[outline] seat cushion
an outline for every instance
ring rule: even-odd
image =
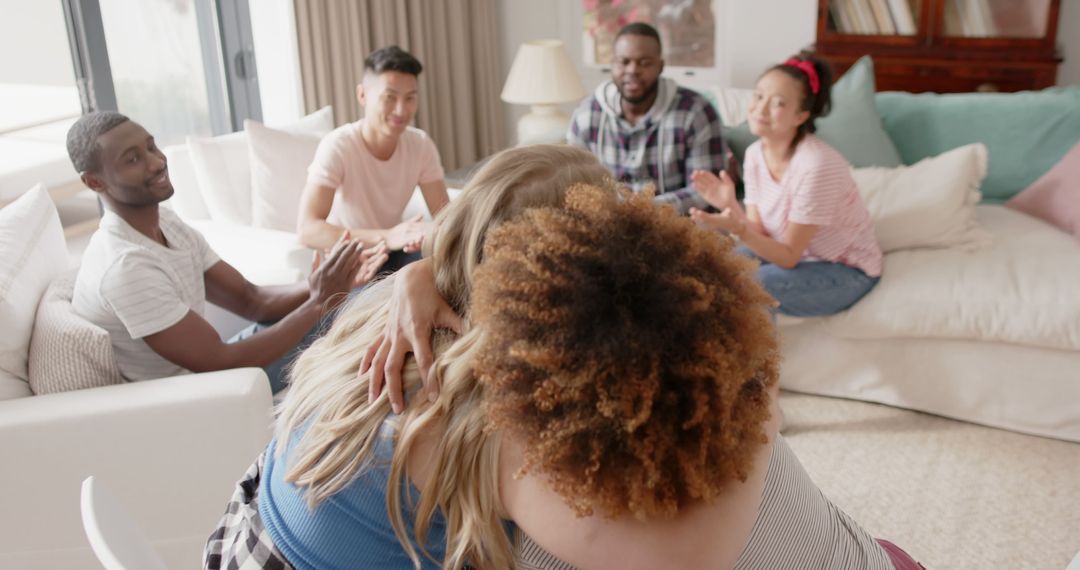
[[[3,325],[3,332],[0,336],[0,400],[31,395],[28,383],[28,352],[37,307],[49,283],[67,269],[68,254],[57,210],[44,188],[39,185],[0,210],[0,321]]]
[[[108,332],[77,315],[71,303],[76,274],[70,273],[54,280],[47,290],[39,304],[29,351],[29,385],[34,394],[46,394],[122,383],[123,379],[115,360],[110,337]]]
[[[882,279],[877,287],[848,311],[825,319],[830,333],[848,339],[891,338],[930,338],[991,341],[1043,348],[1080,351],[1080,295],[1075,294],[1080,278],[1080,244],[1069,235],[1039,220],[999,205],[980,205],[975,208],[980,225],[993,235],[991,246],[972,252],[955,249],[899,251],[886,255]]]

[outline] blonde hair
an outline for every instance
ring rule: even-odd
[[[512,567],[512,548],[500,519],[503,512],[498,490],[499,436],[488,431],[481,398],[483,387],[475,379],[472,368],[479,337],[476,329],[461,336],[437,330],[433,345],[437,356],[431,371],[441,390],[434,404],[415,396],[401,415],[394,419],[394,446],[386,492],[387,507],[394,533],[418,569],[421,555],[432,558],[423,547],[436,508],[445,516],[447,544],[443,568],[459,568],[466,563],[480,569]],[[292,388],[280,408],[276,426],[277,454],[282,455],[293,431],[305,429],[290,457],[285,479],[303,490],[312,508],[348,485],[358,472],[372,465],[374,450],[391,409],[386,390],[374,401],[368,402],[369,373],[356,378],[362,353],[383,331],[388,318],[387,307],[394,279],[393,275],[377,283],[343,307],[329,331],[301,355],[291,372]],[[611,188],[610,177],[589,152],[565,145],[539,145],[505,150],[491,159],[435,220],[433,232],[425,242],[424,253],[432,259],[437,289],[457,312],[468,318],[473,271],[480,262],[488,230],[534,206],[562,206],[568,187],[581,182]],[[401,497],[409,451],[423,433],[440,433],[431,456],[431,475],[421,490],[414,527],[421,554],[411,545],[402,513]],[[409,359],[403,377],[405,394],[415,394],[421,384],[415,361]]]

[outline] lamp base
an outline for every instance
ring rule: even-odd
[[[529,112],[519,120],[517,129],[518,141],[518,147],[532,144],[553,143],[565,142],[570,118],[556,105],[532,105]]]

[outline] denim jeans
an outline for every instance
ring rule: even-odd
[[[263,369],[269,378],[272,391],[275,395],[286,387],[287,380],[287,372],[290,364],[323,333],[327,331],[332,323],[336,311],[330,311],[291,349],[283,356]],[[239,332],[226,342],[232,343],[244,340],[272,326],[275,322],[259,322],[251,325]]]
[[[832,315],[848,309],[871,290],[880,281],[880,277],[871,277],[859,269],[838,263],[819,261],[802,261],[789,270],[763,260],[744,246],[739,246],[736,251],[741,254],[762,261],[757,276],[765,290],[779,302],[778,312],[787,316],[810,317]]]

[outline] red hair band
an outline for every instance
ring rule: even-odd
[[[804,72],[808,78],[811,91],[814,95],[818,94],[820,90],[820,80],[817,71],[812,62],[795,58],[788,58],[783,65],[796,68]]]

